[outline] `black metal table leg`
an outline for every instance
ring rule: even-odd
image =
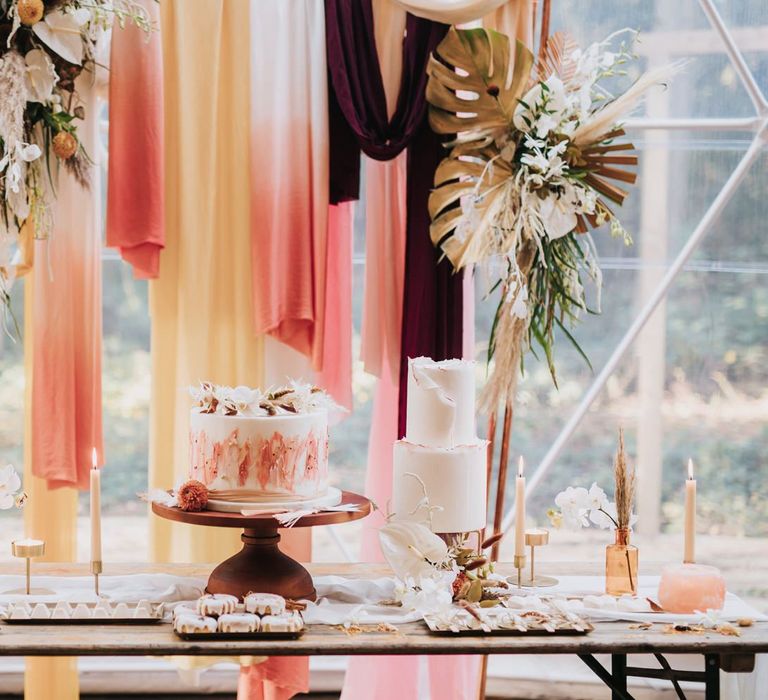
[[[578,654],[579,657],[598,677],[612,692],[612,700],[634,700],[630,694],[626,691],[626,673],[624,677],[623,687],[615,682],[612,674],[605,668],[590,654]],[[626,655],[617,655],[624,656],[624,663],[626,664]]]
[[[621,700],[621,696],[617,694],[617,690],[627,694],[627,654],[611,654],[611,673],[615,686],[612,690],[612,700]]]
[[[720,669],[719,656],[715,654],[705,654],[705,700],[720,700]]]

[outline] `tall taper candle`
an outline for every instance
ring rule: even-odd
[[[515,515],[515,556],[525,556],[525,487],[526,481],[523,475],[524,463],[522,455],[519,460],[518,471],[516,482]]]
[[[98,458],[95,446],[92,451],[92,468],[90,474],[90,513],[91,535],[91,562],[102,562],[101,530],[101,508],[100,503],[101,489],[100,485],[101,475],[101,471],[98,467]]]
[[[693,462],[689,458],[688,465],[688,476],[685,486],[685,511],[684,534],[685,539],[684,550],[684,563],[695,563],[695,533],[696,511],[696,492],[697,488],[696,481],[693,477]]]

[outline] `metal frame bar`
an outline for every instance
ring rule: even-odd
[[[689,259],[728,203],[751,166],[768,142],[768,104],[727,27],[723,22],[712,0],[700,0],[700,4],[711,25],[722,39],[729,57],[756,109],[756,116],[747,120],[750,129],[755,128],[755,134],[748,149],[704,215],[662,280],[635,319],[547,452],[527,484],[526,498],[529,498],[553,464],[629,348],[650,318],[661,301],[665,298],[677,276],[684,268]],[[514,506],[507,514],[502,523],[502,530],[507,532],[514,522]],[[664,128],[658,124],[670,124],[670,120],[646,120],[644,128]],[[690,120],[702,125],[724,120]],[[672,120],[679,124],[682,120]]]

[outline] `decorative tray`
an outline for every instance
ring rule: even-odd
[[[435,614],[425,614],[423,618],[432,634],[448,636],[511,636],[584,635],[594,630],[593,625],[575,614],[552,607],[542,610],[513,610],[500,606],[492,608],[476,608],[456,607],[446,612]]]
[[[26,603],[13,603],[0,607],[0,620],[6,624],[27,625],[140,625],[161,623],[163,619],[162,604],[141,603],[122,603],[115,605],[100,603],[85,603],[69,604],[69,610],[60,603],[37,603],[33,605]],[[18,608],[26,608],[28,617],[21,617]]]
[[[187,641],[240,641],[263,640],[295,640],[300,638],[304,634],[306,627],[294,632],[232,632],[226,633],[222,632],[208,633],[203,632],[187,633],[181,632],[174,630],[175,635],[181,639]]]

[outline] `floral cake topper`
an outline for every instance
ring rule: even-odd
[[[291,380],[288,384],[265,392],[242,385],[234,387],[214,384],[207,381],[201,382],[198,387],[190,387],[190,393],[200,413],[233,416],[266,416],[308,413],[321,410],[339,410],[340,408],[324,390],[312,384]]]

